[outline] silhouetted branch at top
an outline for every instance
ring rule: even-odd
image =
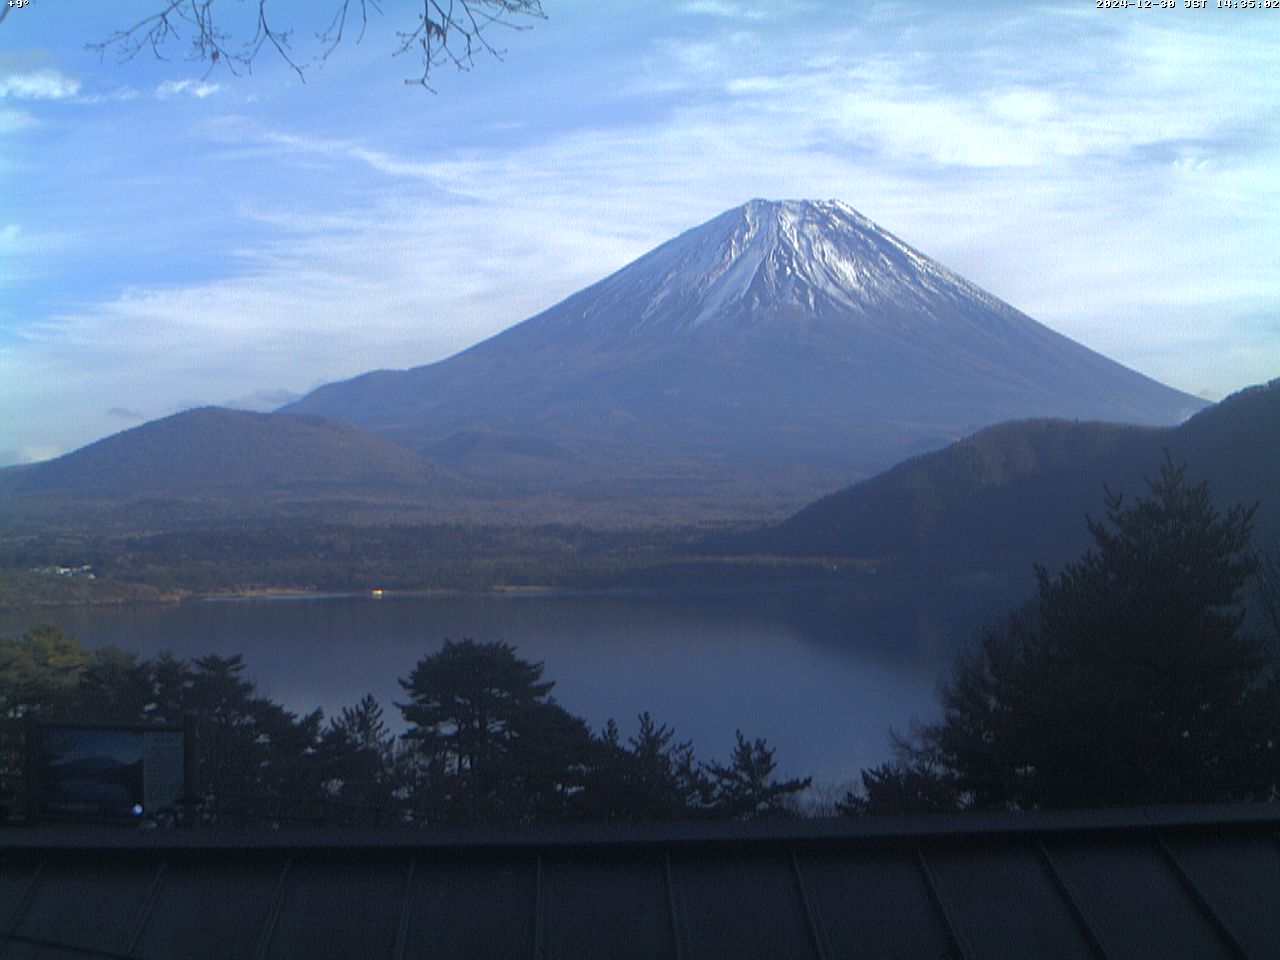
[[[314,33],[314,54],[295,48],[295,29],[282,27],[268,15],[270,0],[258,0],[253,17],[228,12],[228,5],[217,0],[163,0],[156,11],[88,48],[103,54],[113,47],[123,63],[147,51],[162,61],[174,44],[187,44],[186,59],[207,64],[206,77],[220,66],[236,76],[249,71],[265,47],[273,50],[303,80],[308,66],[325,61],[348,36],[358,18],[357,44],[363,39],[372,14],[382,14],[382,0],[334,0],[334,13],[326,28]],[[404,82],[430,89],[428,82],[432,68],[449,65],[461,70],[470,69],[477,54],[484,53],[500,59],[504,51],[492,44],[489,33],[493,27],[521,30],[529,26],[524,21],[544,18],[540,0],[423,0],[413,5],[413,18],[406,29],[396,31],[396,55],[417,54],[422,71]]]

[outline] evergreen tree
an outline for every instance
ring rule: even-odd
[[[175,657],[171,652],[165,651],[146,663],[151,685],[151,699],[143,708],[146,717],[162,723],[177,723],[183,721],[185,713],[188,708],[189,691],[193,683],[192,672],[188,663]]]
[[[611,719],[596,744],[595,761],[589,779],[585,798],[587,815],[594,819],[647,821],[681,819],[704,814],[709,803],[711,788],[703,769],[695,759],[691,742],[674,742],[674,729],[656,723],[648,711],[640,714],[638,733],[623,745],[616,724]]]
[[[339,716],[331,720],[327,734],[342,741],[353,749],[378,757],[389,756],[394,739],[384,720],[383,710],[372,694],[366,694],[356,706],[343,708]]]
[[[736,734],[736,745],[727,766],[712,762],[707,766],[712,788],[712,809],[722,816],[735,819],[794,815],[794,796],[809,787],[812,778],[779,781],[773,776],[776,765],[774,752],[763,739],[747,740],[739,730]]]
[[[1253,599],[1262,628],[1269,631],[1274,644],[1280,645],[1280,535],[1273,534],[1267,541],[1256,549],[1254,555],[1256,567],[1253,586]]]
[[[408,772],[399,765],[395,738],[385,721],[382,707],[370,693],[353,707],[344,707],[339,716],[333,718],[321,738],[319,748],[322,783],[326,794],[344,803],[367,809],[349,812],[352,819],[382,822],[397,808],[402,775]]]
[[[52,625],[42,624],[27,631],[16,641],[0,636],[0,822],[7,820],[22,782],[26,757],[26,738],[20,718],[32,714],[50,716],[65,712],[90,661],[90,655],[73,636]]]
[[[514,648],[502,642],[478,644],[468,638],[458,642],[446,640],[440,651],[419,661],[409,678],[400,681],[411,702],[398,705],[411,727],[404,737],[414,748],[419,772],[414,805],[426,815],[453,820],[520,820],[561,808],[581,786],[589,760],[590,738],[584,723],[563,711],[548,695],[554,683],[541,680],[544,666],[517,658]]]
[[[932,813],[958,810],[959,801],[954,784],[954,778],[947,776],[940,768],[926,760],[918,758],[898,759],[861,771],[861,793],[849,792],[836,806],[841,814],[848,816],[906,813]]]
[[[257,797],[267,795],[300,798],[319,796],[320,775],[317,752],[322,714],[319,710],[300,717],[270,700],[256,696],[255,685],[243,677],[244,663],[241,656],[223,657],[212,655],[195,660],[188,684],[183,686],[181,704],[185,711],[194,714],[198,732],[201,789],[214,795],[243,794]]]
[[[1237,506],[1223,515],[1214,508],[1206,485],[1188,486],[1183,469],[1167,461],[1146,495],[1130,504],[1108,491],[1106,522],[1088,521],[1096,546],[1054,577],[1038,569],[1038,597],[1027,612],[984,634],[979,650],[961,658],[942,693],[944,720],[923,730],[900,759],[899,773],[915,762],[938,772],[942,784],[976,807],[1079,806],[1274,798],[1277,785],[1277,685],[1274,659],[1265,644],[1242,630],[1241,592],[1254,569],[1249,544],[1252,509]]]
[[[137,655],[112,646],[93,651],[70,701],[69,712],[74,717],[93,722],[140,722],[148,716],[147,706],[154,703],[154,684],[150,662],[140,662]]]
[[[75,637],[50,624],[42,624],[26,631],[18,641],[0,638],[0,714],[13,718],[21,716],[30,711],[47,712],[65,708],[92,658]]]
[[[519,734],[513,748],[505,754],[500,770],[502,788],[495,792],[495,812],[498,818],[508,822],[523,821],[545,822],[568,819],[579,815],[594,755],[591,732],[585,721],[571,714],[553,701],[527,707],[516,719],[514,727]]]

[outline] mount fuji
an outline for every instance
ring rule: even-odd
[[[617,272],[520,324],[443,361],[402,371],[378,371],[321,387],[282,411],[338,417],[394,441],[489,489],[598,501],[680,501],[683,513],[703,517],[777,513],[1001,420],[1048,417],[1159,425],[1179,423],[1206,404],[1133,371],[1047,328],[923,254],[840,202],[754,200],[671,239]]]

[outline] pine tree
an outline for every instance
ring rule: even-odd
[[[201,791],[223,798],[228,795],[277,796],[292,798],[314,797],[319,794],[320,769],[316,762],[322,713],[318,710],[300,717],[268,699],[257,696],[255,685],[243,676],[245,665],[241,655],[226,657],[211,655],[195,660],[187,682],[180,689],[182,710],[194,715],[199,745]]]
[[[394,738],[384,719],[383,710],[375,698],[369,693],[355,707],[344,707],[338,717],[333,718],[321,738],[319,749],[320,762],[327,792],[343,802],[368,808],[371,816],[375,810],[387,810],[391,808],[396,785],[394,781]]]
[[[17,642],[0,637],[0,714],[18,718],[29,711],[42,712],[54,711],[65,707],[91,661],[91,656],[75,637],[50,624],[42,624],[26,631]]]
[[[548,695],[554,683],[541,680],[544,666],[517,658],[514,648],[503,642],[479,644],[466,638],[460,642],[446,641],[440,651],[419,661],[409,678],[400,681],[411,702],[398,705],[411,726],[404,738],[414,747],[419,773],[415,794],[416,807],[426,815],[453,820],[520,820],[534,817],[553,818],[584,781],[591,738],[584,722],[566,713]]]
[[[710,800],[711,786],[688,741],[675,741],[675,731],[665,724],[658,724],[647,711],[640,715],[638,732],[623,745],[616,724],[611,719],[596,744],[595,760],[590,774],[585,798],[587,816],[596,819],[640,821],[684,819],[705,814]]]
[[[1244,631],[1240,598],[1255,564],[1249,546],[1253,509],[1237,506],[1223,514],[1214,508],[1207,485],[1188,485],[1184,469],[1167,461],[1145,495],[1130,504],[1108,491],[1105,521],[1088,521],[1096,546],[1054,577],[1038,569],[1038,595],[1028,611],[985,633],[978,651],[960,658],[942,694],[944,718],[922,732],[900,757],[900,770],[921,762],[971,807],[1092,806],[1275,798],[1277,783],[1278,684],[1274,656],[1263,642]]]
[[[780,781],[773,776],[776,766],[774,752],[763,739],[749,740],[737,730],[735,747],[727,766],[712,762],[706,766],[712,785],[712,807],[721,816],[736,819],[793,815],[792,803],[796,795],[811,786],[811,778]]]

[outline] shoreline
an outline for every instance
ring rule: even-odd
[[[315,602],[365,599],[376,602],[444,597],[479,597],[520,599],[578,597],[684,597],[768,594],[838,593],[869,588],[903,589],[926,584],[936,586],[939,581],[914,571],[905,571],[837,580],[782,581],[770,584],[757,582],[734,585],[727,583],[675,586],[614,585],[610,586],[583,586],[548,584],[497,584],[485,587],[370,588],[347,590],[312,590],[301,588],[249,588],[221,592],[169,591],[159,595],[65,598],[54,598],[24,602],[0,602],[0,614],[16,614],[45,610],[108,608],[134,606],[175,606],[186,603],[293,602]],[[1034,583],[1034,576],[1000,571],[977,571],[946,574],[941,581],[952,585],[964,583],[1017,585]]]

